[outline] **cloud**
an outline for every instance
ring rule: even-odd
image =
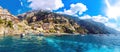
[[[83,19],[91,19],[93,17],[89,15],[85,15],[78,18]]]
[[[119,31],[120,31],[120,26],[116,23],[111,23],[109,22],[104,24],[109,27],[110,27]]]
[[[112,23],[109,22],[104,25],[106,25],[120,31],[120,0],[105,0],[105,4],[107,5],[106,11],[105,12],[107,13],[105,13],[108,18],[110,19],[114,19],[115,21],[116,22]]]
[[[78,4],[72,4],[71,3],[70,8],[71,9],[67,10],[65,8],[63,12],[57,12],[60,13],[64,13],[65,14],[77,16],[83,14],[83,11],[84,13],[87,9],[86,5],[85,5],[81,3],[76,3]],[[78,13],[80,14],[77,14]]]
[[[22,6],[23,6],[23,2],[20,0],[19,1],[21,5]]]
[[[92,19],[97,22],[106,23],[108,22],[109,18],[105,17],[101,15],[97,15],[99,16],[93,16]]]
[[[105,0],[105,2],[107,6],[106,12],[106,16],[110,17],[108,18],[112,18],[116,20],[118,20],[116,19],[120,17],[120,0],[113,0],[115,1],[109,0]],[[111,1],[111,2],[110,3],[110,1]]]
[[[87,15],[85,15],[78,18],[83,19],[92,19],[94,21],[103,23],[107,23],[109,19],[110,18],[105,17],[101,15],[93,16]]]
[[[106,11],[105,10],[106,14],[105,12],[106,16],[98,15],[94,16],[86,15],[80,17],[80,19],[92,19],[93,21],[100,22],[106,25],[107,26],[117,30],[120,31],[120,0],[114,0],[116,1],[110,0],[105,0],[105,2],[107,6]],[[111,19],[115,20],[115,22],[111,22]]]
[[[105,0],[105,2],[107,6],[106,12],[106,16],[111,19],[115,19],[116,23],[116,26],[119,25],[120,21],[120,0]],[[111,24],[110,22],[111,25],[107,25],[109,26],[113,26],[112,22]],[[114,22],[114,27],[115,27],[115,23]],[[116,27],[116,29],[117,29],[117,28]]]
[[[62,0],[29,0],[27,1],[32,3],[29,5],[30,8],[35,9],[41,9],[52,10],[56,10],[64,6],[64,3],[63,5]]]
[[[110,23],[110,19],[112,19],[101,15],[93,16],[87,15],[85,15],[78,18],[83,19],[92,19],[94,21],[102,23],[109,27],[110,27],[119,31],[120,31],[120,28],[119,24],[114,22],[115,23],[111,22]]]

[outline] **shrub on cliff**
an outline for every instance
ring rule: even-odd
[[[3,24],[4,22],[1,18],[0,20],[0,24]]]
[[[13,24],[12,21],[8,21],[7,24],[8,27],[13,28]]]

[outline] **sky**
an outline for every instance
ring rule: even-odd
[[[91,19],[97,22],[100,22],[106,25],[107,26],[108,26],[117,30],[120,31],[120,0],[0,0],[0,6],[6,9],[8,9],[10,13],[16,16],[16,15],[24,13],[31,10],[36,10],[40,9],[49,10],[53,12],[65,14],[76,16],[80,18],[81,19]]]

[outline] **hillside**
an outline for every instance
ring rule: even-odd
[[[52,12],[41,10],[37,10],[35,11],[31,11],[18,16],[18,18],[20,18],[22,20],[27,20],[29,26],[31,26],[36,28],[40,28],[44,31],[41,32],[50,33],[73,33],[88,34],[116,34],[119,32],[111,28],[107,27],[103,24],[98,22],[96,22],[92,20],[86,20],[88,19],[84,20],[80,19],[77,17],[67,15],[54,13]]]
[[[25,24],[24,21],[20,21],[19,18],[18,18],[10,13],[7,9],[0,8],[0,36],[7,35],[14,35],[18,34],[25,33],[25,30],[23,30],[27,27],[29,26]],[[27,31],[26,33],[28,33]]]
[[[13,35],[23,34],[33,33],[37,34],[42,33],[60,33],[60,34],[62,33],[67,34],[65,33],[80,34],[113,34],[119,32],[111,28],[105,26],[104,24],[100,23],[90,20],[82,20],[77,17],[67,15],[61,14],[59,14],[43,10],[37,10],[31,11],[21,14],[17,16],[15,16],[9,13],[9,11],[5,9],[1,8],[0,9],[0,30],[1,28],[0,32],[1,36],[2,34]]]
[[[50,12],[46,11],[38,10],[40,11],[32,11],[18,16],[18,18],[20,18],[22,22],[22,20],[26,20],[28,25],[32,27],[33,30],[46,33],[75,33],[86,34],[87,32],[88,31],[84,28],[83,28],[80,26],[73,20],[68,17],[66,17],[62,15]]]

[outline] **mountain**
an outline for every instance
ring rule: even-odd
[[[70,33],[75,34],[116,34],[119,32],[111,28],[107,27],[103,24],[98,22],[94,22],[96,21],[86,19],[86,20],[79,19],[78,17],[70,16],[71,15],[60,14],[44,10],[35,10],[24,13],[17,16],[12,15],[7,9],[0,8],[0,30],[1,28],[0,33],[0,35],[6,34],[9,35],[17,35],[21,34],[25,33],[23,34],[33,33],[37,34],[41,33],[45,33],[49,34],[54,33],[52,34],[56,33],[63,34],[69,33],[72,34]]]
[[[88,19],[86,19],[82,20],[84,19],[79,19],[78,17],[67,15],[63,15],[66,17],[68,17],[74,20],[83,28],[85,28],[89,31],[88,34],[116,34],[120,34],[120,32],[107,26],[106,27],[103,23],[92,21],[94,20]],[[99,33],[97,33],[97,32],[98,32]]]
[[[19,15],[18,18],[20,18],[22,20],[27,20],[27,21],[30,26],[34,25],[41,26],[47,25],[47,27],[50,27],[48,31],[47,29],[48,33],[59,33],[57,32],[62,33],[73,33],[88,34],[117,34],[118,32],[118,31],[108,27],[101,23],[93,21],[94,20],[86,19],[84,20],[80,19],[77,17],[72,16],[63,14],[59,14],[47,11],[41,10],[34,10],[36,11],[32,11]],[[50,31],[54,31],[55,32],[50,32]],[[46,31],[44,28],[42,29]],[[66,32],[69,31],[71,32]],[[51,29],[53,30],[50,30]]]
[[[0,36],[7,35],[14,35],[23,33],[27,33],[29,32],[25,32],[25,28],[28,27],[30,26],[26,25],[24,21],[19,21],[21,20],[17,17],[11,14],[7,9],[1,8],[0,9]],[[30,29],[29,28],[29,30],[30,30]]]
[[[83,28],[80,28],[82,27],[78,25],[75,21],[68,17],[63,16],[63,15],[51,12],[47,11],[40,10],[38,11],[32,11],[19,15],[18,18],[22,20],[20,21],[25,20],[26,20],[29,26],[31,26],[33,30],[40,31],[38,32],[51,33],[75,33],[86,34],[87,32],[87,30]]]
[[[0,34],[8,33],[12,33],[11,32],[13,29],[13,25],[14,27],[16,23],[17,24],[19,21],[19,19],[13,15],[11,15],[7,9],[4,9],[0,7]]]
[[[116,34],[120,33],[116,30],[106,26],[103,24],[99,22],[96,22],[92,20],[88,19],[84,20],[79,20],[78,23],[81,27],[85,28],[89,31],[88,34],[99,34],[97,33],[102,34]]]

